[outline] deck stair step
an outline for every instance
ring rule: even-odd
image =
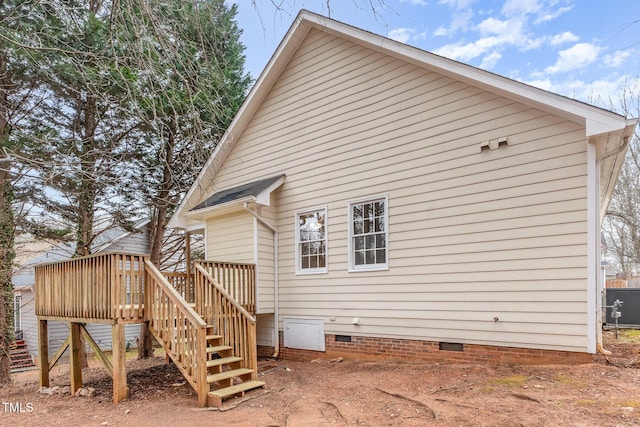
[[[244,392],[250,390],[257,388],[264,387],[266,383],[262,381],[254,380],[245,382],[229,387],[211,391],[208,394],[210,402],[212,406],[221,407],[223,399],[235,395],[244,395]]]
[[[206,349],[207,353],[218,353],[222,351],[229,350],[230,350],[234,347],[223,345],[219,346],[213,346],[209,347]]]
[[[28,368],[36,366],[32,357],[28,349],[27,348],[26,344],[22,339],[10,344],[10,369],[14,370]]]
[[[224,357],[219,359],[211,360],[207,361],[207,365],[206,363],[207,368],[217,366],[239,362],[243,360],[241,357]]]
[[[213,335],[206,335],[206,339],[207,341],[211,340],[220,339],[224,337],[220,335],[211,334]]]
[[[209,375],[207,377],[207,382],[210,384],[214,382],[218,382],[227,379],[244,375],[251,374],[253,370],[246,368],[239,368],[241,369],[236,369],[222,372],[220,373]]]

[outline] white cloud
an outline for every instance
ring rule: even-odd
[[[524,16],[534,16],[533,23],[538,24],[552,20],[571,10],[573,6],[557,7],[558,0],[507,0],[503,6],[501,11],[503,15],[507,17]]]
[[[525,44],[520,48],[524,51],[526,51],[536,49],[543,45],[547,38],[543,37],[538,37],[536,38],[532,38],[534,39],[527,38]]]
[[[591,43],[579,43],[569,48],[559,52],[557,60],[555,64],[546,68],[545,71],[552,74],[560,72],[565,72],[584,67],[592,63],[597,59],[600,49],[599,47]]]
[[[535,19],[534,23],[537,24],[552,20],[565,13],[571,10],[573,8],[571,7],[562,7],[555,10],[550,10],[540,14],[536,20]]]
[[[475,1],[473,0],[439,0],[438,4],[445,4],[458,10],[462,9],[467,8]]]
[[[424,0],[400,0],[401,3],[408,3],[412,5],[418,5],[423,6],[427,5],[426,1]]]
[[[440,27],[439,27],[433,32],[434,36],[445,36],[449,34],[449,29],[446,28],[442,26]]]
[[[493,52],[488,55],[484,57],[480,66],[480,68],[487,69],[485,70],[490,70],[494,68],[498,60],[502,59],[502,55],[498,52]]]
[[[500,40],[496,37],[492,36],[480,39],[474,42],[464,44],[460,43],[446,45],[434,50],[436,54],[450,58],[455,60],[468,61],[482,55],[490,50],[500,44]]]
[[[456,10],[452,13],[452,19],[451,23],[448,27],[442,26],[434,31],[434,36],[448,36],[453,34],[460,29],[465,30],[472,25],[469,24],[474,15],[474,11],[470,7],[475,0],[439,0],[439,4],[444,4]]]
[[[509,17],[519,15],[536,13],[542,9],[542,3],[538,0],[507,0],[503,6],[502,11],[503,15]]]
[[[551,38],[550,43],[552,45],[561,45],[561,44],[577,42],[580,38],[578,36],[569,31],[559,34],[557,34]]]
[[[621,106],[616,104],[619,100],[618,94],[622,93],[623,89],[634,79],[628,75],[613,74],[589,83],[576,79],[564,80],[553,82],[549,79],[540,79],[525,81],[525,83],[556,93],[606,108],[621,111]]]
[[[486,19],[480,23],[477,27],[481,35],[496,34],[501,34],[509,30],[509,28],[513,26],[513,21],[503,21],[492,17]]]
[[[538,87],[538,88],[549,91],[553,91],[554,87],[553,83],[548,79],[539,79],[535,80],[531,80],[524,83],[526,83],[532,86]]]
[[[398,41],[402,43],[406,43],[410,40],[411,36],[415,31],[414,29],[406,28],[399,28],[390,30],[388,34],[388,38]]]
[[[631,52],[627,50],[623,51],[618,51],[611,54],[604,55],[604,62],[607,66],[614,67],[618,67],[622,65],[626,59],[631,56]]]

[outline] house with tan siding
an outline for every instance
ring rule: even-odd
[[[262,353],[294,357],[349,355],[433,360],[550,361],[587,361],[601,346],[600,224],[637,121],[376,35],[302,10],[170,222],[170,226],[206,236],[206,259],[257,264],[257,342]]]

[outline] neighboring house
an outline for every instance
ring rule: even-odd
[[[305,350],[430,359],[545,361],[587,361],[600,345],[600,225],[637,121],[409,46],[305,11],[300,13],[169,224],[206,235],[206,259],[256,263],[258,272],[257,343],[286,356],[318,356]]]
[[[75,251],[75,243],[61,243],[26,262],[13,276],[14,292],[14,323],[17,337],[24,339],[31,354],[37,357],[38,347],[38,327],[37,318],[34,312],[35,304],[35,295],[33,287],[35,282],[34,271],[34,265],[64,260],[71,258]],[[99,235],[92,245],[92,253],[125,252],[139,254],[148,254],[149,219],[137,221],[134,227],[134,231],[130,232],[118,227],[107,230]],[[69,333],[68,324],[60,321],[49,321],[49,352],[54,354],[67,337]],[[110,325],[92,324],[87,324],[88,331],[100,347],[107,350],[111,349],[111,341],[112,337]],[[126,341],[132,347],[136,347],[136,339],[139,335],[140,325],[136,324],[126,325]]]

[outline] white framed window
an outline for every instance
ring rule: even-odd
[[[327,208],[323,207],[297,212],[296,215],[296,274],[307,274],[324,273],[328,272],[327,263]]]
[[[14,317],[14,332],[18,332],[22,330],[21,323],[21,315],[22,297],[20,294],[16,294],[15,296],[14,294],[14,308],[13,306],[14,313],[13,311]]]
[[[351,202],[349,206],[349,271],[377,270],[388,269],[388,196],[380,196]]]

